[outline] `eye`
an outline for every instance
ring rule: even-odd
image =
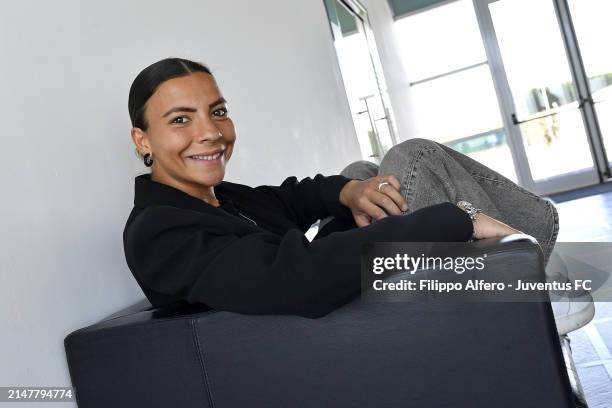
[[[188,120],[188,117],[186,116],[177,116],[179,117],[175,117],[170,123],[175,124],[184,124],[187,122],[184,120]],[[176,121],[180,119],[182,121]]]
[[[224,108],[215,109],[217,110],[213,111],[213,116],[215,116],[217,118],[223,118],[227,117],[228,113],[228,112],[227,108],[223,107]]]

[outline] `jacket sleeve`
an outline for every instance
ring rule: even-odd
[[[287,209],[287,213],[292,214],[294,220],[302,229],[306,229],[318,220],[331,215],[342,218],[352,218],[352,213],[349,208],[340,203],[339,198],[342,187],[353,179],[338,175],[325,176],[318,174],[314,178],[306,177],[299,182],[295,176],[287,177],[279,186],[263,185],[254,188],[269,195],[282,202],[283,206]]]
[[[208,232],[199,220],[200,214],[171,207],[158,206],[145,209],[133,222],[128,233],[124,235],[127,260],[132,272],[156,292],[180,297],[190,303],[203,303],[215,309],[248,314],[293,314],[312,318],[321,317],[349,301],[361,292],[361,245],[371,241],[406,241],[441,242],[468,241],[473,231],[472,221],[466,213],[451,203],[442,203],[421,209],[407,215],[391,215],[365,227],[336,232],[310,243],[299,228],[292,229],[282,236],[265,231],[250,232],[243,236]]]

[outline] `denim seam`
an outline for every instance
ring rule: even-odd
[[[410,168],[409,172],[405,174],[402,180],[402,184],[406,185],[406,193],[404,198],[408,201],[410,207],[410,202],[408,197],[410,193],[412,181],[416,178],[416,174],[415,170],[417,164],[424,154],[425,151],[431,150],[432,149],[422,148],[418,153],[414,159]],[[407,179],[411,179],[408,182]]]
[[[539,198],[541,198],[536,195],[532,193],[532,192],[521,187],[512,182],[508,183],[506,180],[502,180],[485,176],[481,174],[472,172],[471,173],[473,177],[476,177],[487,180],[492,181],[498,184],[501,184],[514,190],[530,195],[532,197]]]
[[[406,194],[404,198],[408,201],[408,194],[410,193],[410,189],[412,180],[416,178],[416,174],[415,170],[418,163],[421,160],[425,153],[436,152],[440,152],[446,154],[443,150],[441,150],[437,147],[422,147],[414,159],[411,167],[409,172],[403,177],[402,182],[407,186],[406,190]],[[410,178],[410,180],[406,185],[406,179]]]
[[[520,189],[513,183],[509,183],[505,180],[483,175],[479,173],[473,172],[475,171],[470,171],[471,175],[474,176],[481,178],[487,179],[491,181],[493,181],[500,184],[503,184],[514,189]]]
[[[542,198],[523,188],[513,183],[509,183],[503,180],[496,179],[478,174],[478,173],[471,172],[471,176],[492,181],[501,184],[511,189],[522,193],[536,200],[542,200]]]
[[[554,249],[551,245],[552,243],[553,247],[558,235],[559,225],[559,220],[558,213],[554,207],[554,205],[548,201],[546,201],[548,205],[548,209],[552,216],[553,220],[553,227],[549,238],[547,244],[547,249],[550,248],[550,251],[546,255],[546,260],[548,260]]]
[[[549,248],[551,239],[554,232],[554,217],[551,212],[550,207],[547,202],[546,210],[549,218],[552,218],[552,228],[548,238],[545,244],[545,248],[541,248],[544,256],[545,261],[548,257]]]

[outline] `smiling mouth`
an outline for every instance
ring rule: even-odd
[[[207,156],[200,155],[196,155],[188,156],[188,158],[194,160],[194,161],[209,162],[218,162],[221,157],[223,153],[224,152],[219,152],[215,154]]]

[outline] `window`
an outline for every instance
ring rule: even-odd
[[[514,181],[517,180],[511,153],[508,145],[498,102],[486,55],[472,2],[467,0],[460,0],[400,18],[394,23],[401,50],[401,54],[411,86],[415,109],[415,122],[419,137],[430,139],[449,146],[471,157]]]

